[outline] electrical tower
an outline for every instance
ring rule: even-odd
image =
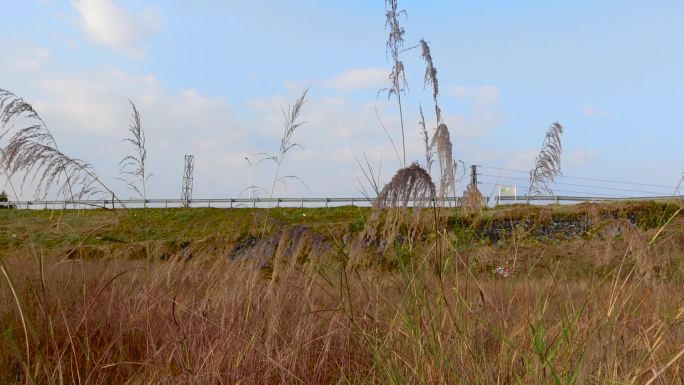
[[[183,178],[182,187],[181,199],[183,202],[183,207],[189,207],[190,202],[192,198],[193,182],[194,160],[194,155],[185,155],[185,162]]]

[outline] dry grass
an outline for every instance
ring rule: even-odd
[[[97,176],[91,164],[67,155],[60,150],[54,137],[48,127],[40,116],[30,104],[20,97],[9,91],[0,88],[0,141],[7,137],[7,143],[0,147],[0,169],[6,174],[9,179],[17,175],[23,175],[22,185],[28,181],[32,182],[36,197],[45,198],[52,188],[56,188],[65,199],[80,199],[105,191],[114,194],[102,182]]]
[[[206,238],[240,230],[224,222],[208,228],[189,247],[194,257],[181,255],[166,261],[105,256],[89,260],[43,256],[42,246],[36,242],[33,254],[2,258],[0,286],[0,383],[160,384],[253,383],[471,384],[593,384],[624,383],[681,384],[684,374],[681,357],[684,344],[684,283],[679,276],[664,274],[682,255],[682,219],[677,217],[662,232],[657,225],[646,231],[618,222],[620,233],[605,241],[578,241],[554,245],[523,242],[524,234],[516,234],[508,247],[459,247],[459,234],[439,232],[444,247],[437,274],[432,250],[437,240],[430,233],[412,253],[402,246],[387,254],[395,266],[389,271],[374,267],[351,270],[341,249],[339,258],[318,259],[299,264],[278,257],[265,272],[255,261],[229,262],[223,250],[204,246]],[[80,231],[73,220],[96,230],[95,215],[64,215],[61,232]],[[510,266],[514,276],[504,279],[491,275],[492,266]],[[37,228],[36,217],[13,211],[26,221],[25,228]],[[259,221],[249,221],[249,213],[236,212],[257,231]],[[189,220],[193,210],[178,210],[172,214]],[[593,265],[590,271],[577,275],[577,265]],[[194,231],[206,219],[192,217]],[[604,252],[604,260],[598,265],[594,252]],[[504,215],[525,214],[519,206]],[[576,247],[575,260],[568,260],[567,252]],[[215,221],[229,220],[217,211]],[[660,233],[654,245],[647,242]]]
[[[545,277],[529,278],[520,270],[509,280],[491,278],[465,269],[466,264],[453,249],[451,266],[442,280],[429,268],[429,257],[404,261],[394,273],[369,270],[349,272],[334,264],[294,265],[279,260],[274,266],[273,279],[265,279],[255,265],[231,263],[210,254],[187,261],[154,262],[119,260],[101,261],[8,259],[3,263],[9,277],[0,287],[0,322],[4,330],[0,350],[0,383],[164,384],[262,383],[393,383],[570,384],[643,383],[658,373],[657,384],[681,384],[683,363],[675,359],[684,342],[684,301],[681,297],[682,284],[646,281],[624,262],[601,277],[578,280],[564,278],[562,270],[552,269]]]

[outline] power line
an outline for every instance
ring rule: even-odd
[[[567,175],[560,175],[557,177],[564,178],[577,179],[610,183],[625,184],[638,186],[653,187],[673,189],[676,187],[672,186],[653,184],[649,184],[633,182],[621,181],[605,179],[584,177],[571,176]],[[479,167],[512,172],[523,173],[529,175],[529,171],[514,169],[496,167],[479,165]]]
[[[592,192],[581,191],[561,190],[554,190],[556,191],[565,193],[578,194],[584,194],[587,196],[609,197],[614,198],[628,198],[627,196],[621,195],[617,195],[607,194]],[[495,186],[498,186],[498,184],[491,183],[485,182],[480,182],[480,184]],[[519,186],[526,189],[530,186]]]
[[[657,192],[649,191],[636,190],[613,187],[593,186],[589,185],[576,184],[560,182],[553,182],[557,185],[562,185],[576,187],[581,187],[594,188],[602,190],[606,190],[619,191],[639,193],[649,194],[653,194],[657,195],[662,193]],[[492,175],[490,174],[479,174],[482,176],[492,177],[502,179],[518,180],[522,181],[529,182],[530,179],[513,177]]]

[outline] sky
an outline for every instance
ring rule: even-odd
[[[134,150],[125,142],[133,101],[140,112],[148,148],[148,198],[180,198],[184,154],[195,154],[194,198],[246,197],[251,170],[245,156],[252,160],[252,183],[269,192],[275,175],[274,164],[258,154],[277,153],[284,127],[282,111],[308,87],[309,95],[293,140],[302,146],[285,155],[280,176],[298,176],[277,184],[273,196],[292,197],[360,196],[364,179],[356,159],[365,155],[386,183],[400,166],[388,135],[401,151],[401,131],[397,103],[377,91],[389,86],[388,75],[392,65],[386,55],[385,5],[382,0],[343,0],[241,1],[28,0],[4,4],[0,35],[0,86],[28,100],[47,123],[64,153],[92,163],[100,177],[123,198],[137,196],[118,180],[120,160]],[[684,3],[679,0],[618,0],[558,2],[527,0],[398,0],[404,10],[405,48],[410,48],[423,38],[430,43],[440,85],[440,103],[454,146],[454,158],[480,166],[481,189],[488,195],[497,183],[516,185],[523,190],[547,129],[554,120],[564,125],[562,169],[565,176],[600,179],[559,178],[553,190],[566,195],[576,192],[621,196],[673,194],[672,188],[603,182],[609,180],[675,187],[684,173],[684,74],[684,23]],[[409,87],[403,101],[407,163],[426,159],[418,128],[418,107],[422,104],[430,130],[435,127],[430,90],[423,86],[424,65],[416,48],[402,52]],[[23,199],[33,197],[29,182],[18,193]],[[6,178],[0,174],[0,189],[8,187]]]

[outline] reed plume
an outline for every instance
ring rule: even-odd
[[[274,176],[270,192],[269,198],[273,198],[274,191],[277,183],[284,183],[288,179],[293,179],[297,180],[306,186],[299,177],[292,175],[281,177],[280,170],[283,162],[287,154],[293,149],[298,147],[302,149],[301,145],[293,141],[293,136],[296,130],[305,123],[300,121],[300,117],[308,92],[308,88],[305,88],[300,96],[295,103],[282,110],[284,118],[284,131],[280,143],[279,149],[277,154],[261,154],[266,156],[260,160],[272,160],[275,164],[275,169]],[[268,220],[269,211],[267,210],[263,228],[263,233],[265,233]]]
[[[560,123],[554,122],[547,131],[542,148],[535,161],[535,167],[530,173],[530,184],[528,192],[530,196],[534,195],[538,196],[545,195],[554,195],[551,188],[556,176],[562,175],[561,168],[561,158],[562,150],[561,135],[564,129]]]
[[[406,155],[405,136],[403,112],[402,95],[408,86],[405,75],[405,68],[403,63],[400,58],[400,52],[403,50],[405,29],[400,25],[399,19],[400,15],[406,15],[405,10],[398,10],[398,0],[386,0],[386,27],[389,31],[388,39],[386,43],[386,51],[391,57],[393,65],[389,78],[392,87],[381,90],[387,92],[388,101],[393,96],[396,98],[399,110],[402,139],[403,161],[403,165],[406,166]]]
[[[454,190],[454,164],[452,154],[452,145],[448,128],[443,122],[438,127],[432,139],[431,146],[435,150],[440,167],[440,197],[444,198],[445,197]]]
[[[22,186],[29,180],[34,185],[36,198],[45,198],[53,186],[68,200],[74,200],[92,196],[104,190],[113,194],[109,188],[103,184],[96,174],[92,165],[82,160],[69,156],[60,150],[54,137],[44,121],[31,105],[20,97],[9,91],[0,88],[0,140],[7,137],[8,141],[5,147],[0,152],[0,165],[8,177],[23,173]],[[15,122],[28,124],[15,130]]]
[[[273,195],[276,183],[283,182],[285,178],[298,178],[294,176],[290,176],[280,177],[280,169],[286,155],[294,148],[303,148],[300,144],[293,141],[293,135],[297,129],[305,123],[300,121],[300,117],[308,92],[307,87],[293,105],[289,105],[286,109],[281,109],[284,116],[284,131],[280,143],[279,149],[277,154],[269,154],[261,160],[272,160],[276,165],[275,174],[270,195]]]
[[[144,130],[142,126],[139,112],[134,103],[130,101],[132,109],[132,114],[128,130],[130,137],[123,140],[133,145],[134,149],[134,153],[123,158],[119,163],[121,173],[130,177],[130,179],[122,178],[118,179],[124,181],[129,188],[137,193],[144,201],[144,207],[146,207],[146,184],[151,175],[147,174],[146,167],[147,162],[146,139]]]
[[[439,92],[439,84],[437,76],[437,70],[434,65],[429,45],[424,39],[420,39],[420,44],[422,52],[421,55],[426,64],[426,69],[424,77],[424,82],[425,86],[432,86],[433,99],[436,117],[438,125],[442,123],[441,109],[438,102]]]
[[[413,207],[418,208],[428,206],[432,201],[435,196],[436,189],[428,172],[424,169],[415,161],[408,167],[400,169],[391,180],[382,190],[375,201],[375,207],[379,209],[392,208],[404,208],[409,206],[409,203],[413,203]]]
[[[453,153],[453,149],[448,128],[443,122],[441,112],[439,105],[439,82],[437,76],[437,69],[435,68],[429,45],[424,39],[420,39],[421,52],[421,56],[425,62],[426,68],[424,78],[424,85],[432,87],[432,92],[437,128],[432,139],[430,146],[430,152],[435,151],[440,167],[440,197],[445,198],[447,195],[455,190],[455,186]],[[421,108],[421,118],[423,116]]]

